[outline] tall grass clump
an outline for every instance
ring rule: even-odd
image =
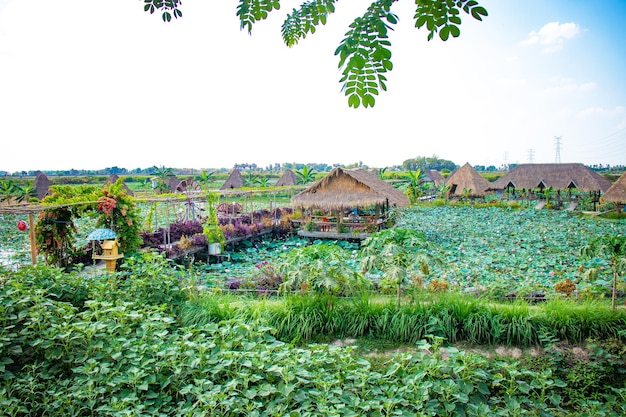
[[[544,305],[537,316],[537,320],[547,333],[551,333],[555,338],[573,343],[581,343],[590,338],[617,338],[626,325],[626,315],[613,309],[605,303],[594,300],[587,300],[575,303],[565,300],[551,300]]]

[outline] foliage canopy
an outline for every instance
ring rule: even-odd
[[[344,37],[335,51],[335,55],[339,57],[339,66],[342,70],[342,90],[348,98],[348,106],[356,108],[360,106],[373,107],[380,89],[386,91],[386,73],[393,69],[388,33],[399,20],[398,16],[391,11],[391,7],[398,0],[374,0],[363,15],[354,19]],[[442,42],[452,38],[460,36],[461,11],[480,21],[489,14],[476,0],[417,0],[414,17],[416,29],[427,29],[429,42],[437,33]],[[338,0],[310,0],[303,3],[286,16],[281,28],[283,41],[289,47],[294,46],[309,34],[313,34],[320,24],[325,25],[330,15],[335,12],[335,4]],[[241,28],[251,34],[253,26],[256,22],[267,18],[270,12],[280,9],[280,0],[239,0],[237,11]],[[182,16],[180,0],[144,0],[144,10],[151,13],[160,12],[165,23]]]

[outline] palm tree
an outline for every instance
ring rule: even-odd
[[[618,279],[626,272],[626,236],[605,235],[596,238],[581,249],[581,254],[584,259],[601,258],[608,258],[611,269],[613,273],[612,298],[612,307],[616,310],[617,286]],[[594,275],[598,270],[592,269],[587,272],[587,275]]]
[[[306,184],[313,181],[315,177],[315,171],[314,169],[310,169],[306,165],[300,170],[296,170],[296,174],[298,177],[300,185],[301,184]]]

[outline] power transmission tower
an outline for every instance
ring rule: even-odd
[[[529,149],[528,152],[528,162],[531,163],[533,162],[534,156],[534,151],[533,149]]]
[[[508,152],[504,152],[503,157],[504,162],[503,163],[503,168],[504,170],[508,170]]]
[[[560,136],[555,136],[555,146],[556,150],[555,163],[560,163],[561,161],[560,151],[561,149],[561,143],[562,137]]]

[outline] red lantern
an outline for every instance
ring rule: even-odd
[[[24,221],[20,220],[19,222],[18,220],[17,226],[20,231],[25,231],[27,228],[27,223]]]

